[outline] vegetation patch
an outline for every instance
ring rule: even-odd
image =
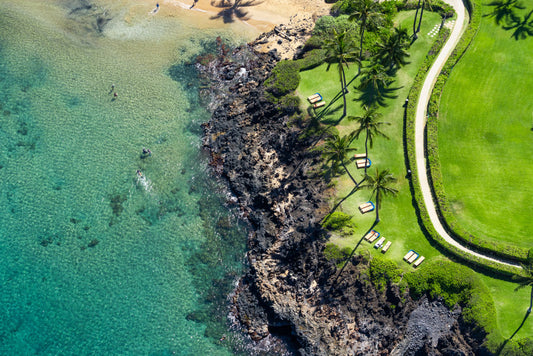
[[[375,286],[380,290],[384,290],[387,285],[392,284],[397,284],[401,282],[404,274],[404,271],[397,267],[397,263],[391,260],[378,255],[372,258],[369,265],[368,272],[370,279]],[[404,281],[403,288],[406,284]]]
[[[516,210],[517,206],[500,209],[494,207],[507,199],[509,204],[520,201],[519,205],[525,205],[521,197],[528,194],[522,187],[528,186],[523,177],[532,171],[522,165],[528,164],[529,158],[520,159],[520,155],[529,145],[530,133],[523,120],[518,119],[524,115],[515,109],[518,98],[514,95],[509,97],[501,91],[502,85],[509,88],[506,92],[516,92],[516,80],[524,74],[513,75],[515,63],[504,63],[505,79],[491,74],[491,81],[482,85],[487,92],[473,91],[464,99],[472,102],[461,102],[461,107],[451,103],[447,105],[452,117],[460,112],[461,116],[468,117],[469,122],[458,132],[446,122],[440,126],[446,128],[449,136],[454,135],[454,143],[453,148],[443,140],[446,162],[440,160],[438,141],[439,115],[438,111],[441,95],[455,62],[448,62],[437,82],[433,92],[428,110],[428,153],[432,180],[440,212],[446,223],[448,228],[457,238],[473,248],[509,259],[525,262],[529,251],[523,231],[524,227],[531,227],[527,208]],[[516,40],[489,35],[485,34],[496,27],[483,19],[484,36],[476,38],[476,55],[484,57],[477,59],[479,65],[484,68],[485,62],[500,63],[504,61],[490,57],[499,55],[504,50],[527,52],[531,46],[525,40],[518,48]],[[446,172],[449,184],[452,180],[460,181],[461,185],[472,186],[471,177],[483,177],[484,186],[476,187],[476,194],[470,194],[470,189],[458,190],[457,184],[447,186],[453,192],[455,197],[462,196],[472,205],[458,213],[445,192],[441,166],[445,162],[448,172],[455,160],[461,165],[463,174],[459,176]],[[467,82],[460,89],[462,94],[482,79],[468,62],[471,70],[461,72]],[[494,152],[501,152],[506,150],[508,158],[505,165],[509,165],[513,162],[523,166],[518,169],[508,170],[502,165],[494,165],[491,161],[494,157]],[[474,10],[471,27],[479,28],[482,18],[480,1],[474,1],[471,6]],[[476,152],[476,163],[469,154],[466,160],[461,157],[450,157],[450,151],[456,147]],[[474,233],[465,228],[465,220],[477,221],[483,225],[484,230],[474,228]],[[512,190],[504,188],[498,191],[504,178],[507,185],[522,186],[514,195]],[[486,132],[482,137],[486,140],[478,140],[475,136],[483,133],[483,128],[488,126],[497,132]],[[495,203],[492,209],[480,209],[482,205]],[[501,142],[500,135],[507,135],[507,145]],[[457,127],[463,126],[462,120],[455,120],[453,124]],[[501,114],[509,115],[513,117],[501,121]],[[522,140],[524,145],[518,146],[511,141]],[[484,115],[479,108],[490,107]],[[520,102],[520,107],[527,106],[529,101]],[[457,218],[461,215],[465,215],[461,223]],[[508,46],[502,47],[501,42],[509,42]],[[493,41],[499,42],[499,46],[492,46]],[[482,104],[476,97],[484,98]],[[468,229],[472,229],[474,224],[470,224]],[[522,242],[520,247],[515,241]],[[495,7],[498,2],[491,2]],[[493,85],[498,85],[491,92]],[[463,173],[468,171],[469,177]]]
[[[421,88],[427,71],[432,64],[439,50],[435,48],[428,55],[424,64],[421,68],[409,95],[409,100],[406,113],[406,133],[405,142],[408,159],[408,164],[412,174],[411,181],[411,187],[417,206],[417,212],[429,236],[436,242],[452,254],[464,261],[472,265],[480,267],[485,270],[495,274],[510,276],[517,272],[516,268],[507,266],[471,255],[451,245],[442,238],[434,229],[425,206],[419,184],[419,180],[416,167],[415,145],[414,143],[416,107]],[[440,86],[443,86],[446,78],[453,67],[465,52],[479,28],[481,17],[479,0],[472,0],[470,8],[472,9],[471,20],[467,29],[446,64],[442,72],[446,77],[440,77],[441,82]],[[439,183],[435,184],[435,192],[440,208],[440,203],[443,198],[443,191],[438,191]],[[434,156],[435,152],[428,152],[428,158],[430,166],[438,160],[438,156]],[[446,40],[442,39],[435,42],[443,44]],[[431,140],[429,132],[427,141]],[[430,176],[434,179],[434,175]]]
[[[411,294],[414,298],[418,298],[422,295],[427,293],[431,298],[442,297],[446,305],[450,308],[457,304],[461,305],[463,308],[462,316],[465,322],[481,328],[486,333],[498,332],[495,318],[496,312],[495,306],[488,289],[474,272],[467,267],[452,262],[444,261],[437,261],[427,264],[425,268],[415,273],[409,273],[404,276],[408,282]]]
[[[323,253],[327,260],[332,261],[338,268],[344,263],[351,253],[351,248],[347,247],[341,249],[335,244],[331,243],[327,243]]]

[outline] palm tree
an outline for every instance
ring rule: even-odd
[[[418,3],[413,24],[413,41],[417,39],[418,38],[417,33],[420,31],[422,19],[423,17],[424,9],[426,5],[431,6],[431,0],[419,0]],[[421,12],[420,10],[420,16],[418,19],[418,26],[417,23],[417,19],[419,11],[420,8]],[[422,6],[419,5],[422,3]]]
[[[363,46],[364,34],[369,24],[376,22],[381,18],[382,14],[378,11],[380,6],[378,1],[370,0],[356,0],[354,4],[355,9],[349,17],[349,21],[360,21],[359,25],[360,27],[360,46],[359,60],[362,61],[363,59]]]
[[[500,25],[501,21],[508,23],[512,18],[516,16],[514,11],[517,9],[521,9],[521,10],[525,9],[523,3],[518,0],[501,0],[497,1],[493,1],[487,5],[495,7],[492,12],[482,16],[489,17],[494,17],[496,25]]]
[[[368,158],[368,143],[371,149],[373,146],[373,141],[374,137],[379,136],[389,139],[380,129],[381,126],[386,125],[391,125],[387,122],[383,122],[377,121],[382,117],[381,113],[377,112],[377,108],[374,106],[370,107],[366,106],[363,106],[364,112],[361,116],[352,117],[348,117],[348,119],[357,121],[359,127],[353,132],[354,136],[354,139],[358,139],[361,133],[365,131],[365,153]],[[367,174],[367,168],[365,164],[365,177]]]
[[[410,56],[406,51],[409,47],[407,28],[394,28],[393,34],[384,42],[377,45],[379,49],[378,53],[378,57],[382,64],[389,67],[389,71],[393,71],[394,66],[398,67],[408,64],[406,58]]]
[[[512,276],[519,284],[515,289],[515,291],[527,287],[531,287],[530,304],[526,316],[530,314],[532,310],[533,304],[533,259],[530,257],[527,264],[521,264],[524,273],[523,274]]]
[[[359,88],[363,90],[369,88],[373,90],[378,93],[380,93],[392,82],[393,78],[389,75],[381,63],[374,62],[362,72],[362,77],[360,83]]]
[[[425,7],[426,7],[426,3],[429,8],[430,12],[431,10],[431,0],[423,0],[422,8],[420,14],[420,16],[417,28],[417,33],[420,32],[421,24]]]
[[[339,76],[341,84],[341,90],[343,98],[343,117],[346,116],[347,105],[346,100],[346,85],[347,87],[345,71],[344,67],[348,68],[348,62],[355,60],[355,47],[353,42],[349,36],[348,37],[346,31],[339,33],[333,28],[333,38],[325,40],[324,48],[326,51],[326,59],[328,63],[327,69],[328,71],[332,62],[337,62],[338,64]]]
[[[418,38],[417,34],[416,25],[421,2],[423,0],[418,0],[418,2],[417,6],[413,23],[413,33],[412,38],[413,42]]]
[[[394,196],[397,194],[398,190],[389,186],[397,181],[388,170],[379,171],[376,167],[376,172],[374,176],[365,176],[365,184],[361,185],[361,188],[364,188],[372,190],[372,195],[375,196],[376,206],[376,218],[375,222],[376,224],[380,222],[379,211],[381,204],[382,197],[385,195],[390,195]]]
[[[327,163],[332,161],[332,174],[335,175],[338,171],[339,165],[341,165],[354,183],[356,187],[358,187],[358,183],[351,174],[346,165],[345,162],[350,153],[357,149],[350,146],[354,138],[354,133],[340,137],[338,134],[334,133],[334,134],[329,135],[324,144],[321,148],[323,156]]]

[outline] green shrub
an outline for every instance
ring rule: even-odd
[[[370,262],[368,271],[370,279],[372,282],[378,289],[383,290],[388,283],[399,283],[401,280],[403,275],[403,271],[398,267],[396,262],[390,260],[378,255],[373,258]]]
[[[343,262],[349,257],[351,253],[351,249],[348,247],[341,249],[336,245],[332,243],[327,243],[323,253],[327,260],[334,262],[337,265]]]
[[[300,68],[300,71],[307,70],[314,68],[322,64],[325,60],[325,50],[321,49],[314,49],[306,53],[305,53],[303,58],[297,60],[298,64]]]
[[[353,227],[352,221],[351,223],[352,216],[349,215],[343,212],[336,211],[326,217],[322,223],[322,225],[325,229],[336,231],[346,227],[351,228]]]
[[[529,338],[524,339],[516,340],[509,340],[504,347],[499,355],[504,356],[529,356],[533,355],[533,339]]]
[[[330,39],[334,29],[339,33],[346,31],[348,37],[353,40],[360,29],[356,22],[348,20],[349,16],[347,15],[341,15],[336,17],[330,16],[323,16],[316,21],[313,31],[313,36],[307,41],[306,46],[322,46],[325,39]]]
[[[300,108],[300,98],[297,96],[292,94],[288,94],[280,98],[279,103],[283,111],[288,114],[293,114],[299,112]]]
[[[439,13],[442,17],[447,18],[452,17],[455,12],[453,8],[448,4],[441,0],[432,0],[430,7],[425,6],[425,11],[431,11]],[[404,10],[404,11],[409,10],[415,10],[418,6],[418,0],[410,0],[406,1],[397,1],[395,2],[399,11]]]
[[[277,64],[273,69],[269,78],[265,82],[266,90],[275,96],[280,97],[294,91],[298,87],[300,79],[299,70],[300,69],[298,63],[294,61],[284,60],[277,63]]]
[[[356,3],[352,0],[339,0],[333,5],[331,9],[331,13],[335,15],[348,14],[350,14],[354,12],[355,8],[354,3]]]

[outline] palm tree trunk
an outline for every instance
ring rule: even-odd
[[[360,63],[358,71],[358,74],[360,74],[363,58],[363,45],[364,35],[366,24],[366,19],[363,19],[362,24],[361,22],[360,39],[360,52],[359,57]]]
[[[345,90],[346,92],[346,81],[344,69],[342,62],[339,63],[340,69],[341,81],[343,100],[343,118],[346,116],[347,112],[347,108],[346,95]]]
[[[376,224],[380,222],[379,213],[380,204],[381,196],[379,189],[376,193]]]
[[[527,311],[528,314],[531,313],[531,309],[533,306],[533,286],[531,286],[531,297],[529,297],[529,309]]]
[[[368,136],[369,138],[368,131],[368,127],[366,131],[365,146],[365,159],[368,160]],[[365,163],[364,170],[364,174],[366,178],[367,172],[367,166]]]
[[[424,0],[423,0],[422,5],[422,7],[419,20],[417,29],[417,33],[420,32],[421,24],[423,16],[425,5],[426,1]]]
[[[416,27],[418,13],[420,6],[421,0],[418,0],[418,3],[413,24],[413,41],[417,38],[417,34]]]

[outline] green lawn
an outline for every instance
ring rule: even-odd
[[[390,86],[397,89],[394,93],[397,99],[387,99],[388,106],[380,110],[384,115],[383,120],[392,124],[383,129],[391,139],[376,138],[373,149],[369,149],[369,156],[372,162],[369,172],[373,172],[376,167],[380,169],[389,169],[398,180],[399,194],[393,198],[386,198],[380,213],[381,222],[375,229],[393,243],[387,253],[388,257],[400,262],[407,251],[413,249],[428,258],[440,255],[438,251],[433,248],[420,230],[413,205],[408,182],[405,177],[406,173],[402,141],[404,109],[403,105],[419,67],[434,40],[426,34],[437,24],[441,24],[439,14],[426,12],[419,38],[410,49],[410,63],[399,71],[397,80]],[[322,94],[327,103],[340,91],[340,87],[336,65],[332,65],[328,72],[325,64],[313,70],[302,72],[298,91],[303,99],[317,91]],[[348,237],[333,237],[331,241],[342,247],[355,247],[363,233],[373,224],[375,213],[360,214],[358,208],[359,204],[369,200],[371,192],[362,190],[356,193],[342,204],[342,211],[354,216],[353,220],[357,227],[355,235]],[[360,94],[351,84],[348,99],[348,115],[356,116],[363,112],[359,102],[355,100]],[[339,197],[344,197],[354,185],[346,174],[335,181]],[[334,122],[342,115],[342,97],[330,106],[334,109],[331,114],[325,116],[323,122]],[[408,29],[413,22],[414,10],[398,14],[398,22]],[[345,119],[337,127],[341,134],[347,134],[355,128],[355,124]],[[364,170],[357,170],[354,164],[350,164],[350,170],[359,181],[362,177]],[[359,152],[364,152],[364,135],[353,143]],[[351,65],[347,78],[351,79],[357,72],[357,65]],[[360,247],[378,253],[368,242],[364,241]],[[405,268],[412,268],[406,263],[400,263]]]
[[[388,100],[388,106],[380,110],[384,115],[383,121],[392,123],[384,130],[391,140],[377,138],[373,149],[369,149],[369,156],[372,161],[370,173],[377,167],[381,169],[389,169],[398,180],[399,195],[393,198],[386,197],[380,214],[381,221],[375,229],[393,243],[386,256],[397,262],[400,267],[407,271],[415,270],[401,259],[409,249],[414,249],[429,260],[446,259],[437,249],[430,244],[420,229],[413,205],[405,170],[402,138],[404,102],[418,69],[434,39],[427,35],[433,26],[440,23],[440,16],[430,13],[425,13],[420,37],[410,49],[410,64],[401,69],[393,86],[399,88],[396,92],[397,98]],[[516,284],[478,274],[491,291],[497,312],[497,322],[503,337],[508,338],[521,323],[529,302],[529,288],[514,292]],[[328,72],[325,65],[302,73],[298,92],[302,99],[318,91],[335,111],[324,117],[324,122],[334,123],[342,113],[342,97],[331,105],[331,98],[338,94],[340,87],[337,70],[334,64]],[[372,224],[376,215],[372,213],[361,215],[357,208],[359,204],[368,200],[370,196],[369,191],[359,191],[342,204],[341,210],[353,216],[353,222],[357,225],[355,233],[351,236],[333,236],[330,241],[342,247],[355,247],[362,235]],[[346,174],[335,180],[337,192],[337,199],[344,197],[353,186]],[[359,95],[351,84],[348,99],[348,115],[358,115],[362,112],[359,102],[353,100]],[[533,319],[528,319],[514,340],[533,335]],[[397,21],[410,29],[414,12],[400,12]],[[355,128],[355,124],[345,120],[336,126],[342,134],[347,134]],[[362,241],[358,251],[362,253],[381,254],[366,241]],[[493,158],[504,159],[509,149],[507,144],[493,152]],[[473,68],[484,62],[467,52],[468,56],[462,59],[461,63],[474,60]],[[364,152],[364,136],[354,143],[359,152]],[[348,168],[360,180],[363,173],[352,164]],[[504,164],[491,166],[484,170],[505,169],[514,169]],[[352,65],[347,76],[350,80],[357,72],[357,65]],[[472,148],[454,154],[472,157]],[[530,89],[532,78],[512,79],[521,83],[527,81]],[[510,91],[514,86],[508,83],[501,88],[501,92]],[[532,123],[530,117],[528,122],[524,122],[527,133],[533,135],[529,130]],[[499,189],[504,189],[509,177],[501,180]],[[505,206],[508,199],[504,197],[495,204]],[[530,115],[533,101],[529,96],[528,106]],[[475,102],[483,98],[474,97],[464,101]],[[524,98],[532,93],[515,94],[515,96]],[[466,95],[457,88],[457,96]],[[474,187],[482,190],[485,183]],[[454,147],[454,141],[449,139],[450,147]],[[521,59],[525,60],[526,53],[533,53],[525,51]],[[451,83],[446,94],[450,96]],[[510,120],[509,115],[505,115],[506,121]],[[532,145],[533,137],[527,144]],[[527,157],[524,151],[521,158]],[[505,69],[502,76],[509,72]],[[423,263],[418,269],[425,268]],[[526,142],[521,138],[522,146]],[[512,210],[514,204],[508,204]],[[478,139],[474,133],[473,140]],[[493,76],[501,75],[493,72]],[[524,193],[522,199],[528,196]]]
[[[498,326],[502,334],[505,339],[509,338],[519,327],[524,317],[529,306],[531,288],[524,288],[514,292],[517,284],[481,275],[483,281],[487,286],[491,292],[496,309]],[[532,337],[533,333],[533,317],[531,314],[520,330],[512,339],[516,341],[522,338]]]
[[[495,24],[493,19],[484,16],[479,32],[465,55],[454,69],[447,83],[441,100],[438,132],[439,136],[439,152],[445,191],[460,224],[473,235],[528,248],[533,246],[533,160],[533,37],[518,41],[511,37],[512,31],[507,31]],[[520,12],[522,16],[532,10],[533,6],[530,1],[527,9]],[[491,6],[482,6],[485,14],[491,12]]]

